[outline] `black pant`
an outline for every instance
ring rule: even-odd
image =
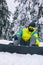
[[[24,41],[21,37],[20,44],[21,45],[25,45],[29,46],[30,42],[30,40],[26,41]]]
[[[32,37],[27,41],[24,41],[21,37],[20,35],[18,38],[18,40],[14,40],[14,45],[17,45],[21,44],[19,45],[30,46],[31,47],[33,45],[37,45],[35,44],[35,40],[36,40],[34,36],[30,36]]]

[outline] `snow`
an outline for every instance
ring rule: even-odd
[[[13,43],[13,41],[6,40],[2,39],[0,39],[0,44],[6,44]],[[43,42],[40,42],[40,47],[43,47]]]
[[[0,52],[0,65],[43,65],[43,55],[39,55],[35,54],[34,55],[26,54],[21,54],[11,53],[13,54],[6,52]],[[10,11],[13,13],[14,13],[15,7],[19,5],[19,4],[16,0],[16,3],[14,3],[14,0],[12,1],[13,0],[6,0]],[[12,44],[12,41],[10,41],[2,39],[1,41],[0,39],[0,44],[9,44],[11,42]],[[40,45],[40,47],[43,47],[43,42],[41,42]],[[43,0],[39,0],[40,4],[41,4]],[[38,8],[35,6],[35,9],[38,11]],[[43,18],[40,19],[40,20],[41,21],[41,19],[43,23]],[[33,2],[30,6],[32,7]],[[11,17],[11,22],[12,20],[12,15]],[[41,22],[39,22],[40,24]],[[15,4],[16,4],[16,5],[15,6]],[[30,16],[29,15],[29,17],[30,17]],[[37,8],[37,9],[36,9],[36,8]]]
[[[6,44],[13,43],[13,41],[6,40],[2,39],[0,39],[0,44]],[[40,42],[40,47],[43,47],[43,42]]]
[[[41,15],[41,18],[39,20],[39,24],[43,24],[43,17]]]
[[[35,54],[31,55],[32,54],[22,54],[12,53],[4,52],[0,52],[0,65],[43,65],[43,55],[39,55]],[[1,41],[0,39],[0,43],[4,44],[8,44],[13,41],[10,41],[2,39]],[[43,42],[41,42],[40,46],[43,46]]]
[[[40,45],[40,47],[43,47],[43,42],[41,42]]]
[[[19,54],[13,53],[13,54],[5,52],[0,52],[0,65],[43,65],[43,55],[39,55],[33,54],[35,55],[26,54],[22,55],[24,54]]]
[[[8,44],[14,42],[12,41],[2,39],[0,39],[0,44]]]
[[[7,2],[8,7],[11,12],[14,13],[15,9],[15,6],[16,8],[19,4],[18,1],[14,2],[14,0],[6,0]]]

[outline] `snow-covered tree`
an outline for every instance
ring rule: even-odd
[[[0,37],[5,37],[3,38],[7,39],[8,29],[10,24],[9,20],[10,12],[8,9],[8,7],[6,1],[7,0],[0,0]]]
[[[1,23],[2,19],[1,15],[2,13],[2,0],[0,0],[0,37],[2,33],[1,29],[2,31],[2,21]]]
[[[18,31],[19,29],[23,27],[28,26],[30,22],[35,22],[37,27],[36,26],[38,33],[39,34],[38,28],[39,30],[39,26],[38,22],[39,24],[39,20],[42,16],[43,18],[43,2],[42,4],[43,0],[15,0],[13,1],[16,2],[18,1],[19,5],[16,7],[16,11],[14,11],[13,21],[14,25],[14,32]],[[16,26],[16,30],[15,28]]]
[[[15,10],[13,19],[14,25],[14,30],[15,32],[19,30],[21,28],[28,25],[31,21],[30,8],[30,4],[29,0],[28,1],[26,0],[17,0],[18,2],[19,4],[16,8],[16,12]],[[16,25],[16,30],[15,28]],[[16,0],[15,0],[15,1],[16,1]]]

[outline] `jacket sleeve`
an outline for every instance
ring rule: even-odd
[[[17,34],[15,35],[20,36],[22,35],[22,30],[21,28]]]
[[[37,31],[34,35],[36,39],[35,41],[37,46],[40,46],[40,41],[37,33]]]

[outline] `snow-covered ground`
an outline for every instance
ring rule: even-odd
[[[43,55],[39,55],[35,54],[32,55],[28,54],[22,54],[12,53],[4,52],[0,52],[0,65],[43,65]],[[13,41],[2,40],[4,39],[0,40],[0,43],[5,44],[5,43],[8,44]],[[40,46],[42,46],[43,44],[43,42],[41,42]]]
[[[43,42],[40,42],[40,47],[43,47]]]
[[[35,55],[25,54],[27,55],[23,54],[25,55],[21,54],[12,53],[14,54],[9,53],[5,52],[7,53],[1,52],[0,53],[0,65],[43,65],[43,55],[39,55],[33,54]]]
[[[13,41],[12,41],[1,39],[0,42],[0,44],[6,44],[13,43]],[[40,47],[43,47],[43,42],[40,42]]]
[[[14,42],[12,41],[2,39],[0,39],[0,44],[8,44]]]

